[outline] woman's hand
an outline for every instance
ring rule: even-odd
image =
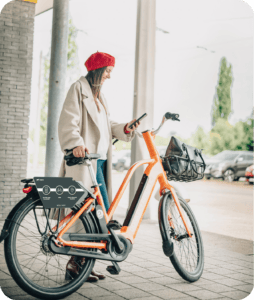
[[[127,124],[126,129],[124,130],[131,132],[137,129],[137,128],[140,124],[140,121],[138,121],[134,126],[133,124],[132,128],[129,127],[132,123],[136,121],[136,119],[133,120]]]
[[[90,154],[88,149],[83,146],[79,146],[73,149],[73,155],[76,157],[85,157],[85,152],[87,152],[87,154]]]

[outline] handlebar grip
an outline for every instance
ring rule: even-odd
[[[70,153],[64,156],[64,160],[67,160],[75,157],[73,153],[73,152]]]
[[[179,116],[179,114],[173,114],[172,112],[172,114],[168,112],[165,114],[165,118],[167,119],[178,120]]]
[[[166,120],[167,119],[170,119],[171,115],[168,111],[165,115]]]

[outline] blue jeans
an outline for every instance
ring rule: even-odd
[[[101,184],[100,189],[101,194],[103,199],[106,211],[108,211],[109,207],[110,207],[108,198],[106,185],[105,181],[106,175],[106,168],[107,160],[99,160],[101,159],[97,160],[97,170],[96,179],[99,185],[100,184]]]

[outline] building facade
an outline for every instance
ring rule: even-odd
[[[33,47],[34,19],[35,15],[35,3],[38,1],[25,1],[18,0],[12,1],[5,5],[0,14],[0,220],[5,219],[12,207],[24,197],[22,189],[25,185],[19,181],[26,177],[27,171],[29,124],[31,86]]]

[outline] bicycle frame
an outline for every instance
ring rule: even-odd
[[[111,219],[132,176],[136,169],[142,165],[148,164],[145,170],[139,186],[138,188],[120,232],[121,235],[128,239],[133,243],[137,233],[144,214],[148,205],[156,183],[158,179],[160,186],[160,196],[164,193],[167,188],[170,191],[172,195],[189,237],[191,238],[192,236],[184,216],[176,193],[173,187],[169,184],[158,152],[154,143],[155,136],[149,131],[142,132],[142,133],[150,155],[150,159],[144,160],[134,163],[128,171],[111,205],[107,213],[106,212],[102,196],[101,195],[99,187],[95,187],[94,194],[97,200],[98,204],[102,207],[106,223]],[[56,240],[63,246],[68,246],[82,248],[89,248],[106,249],[107,242],[102,241],[99,243],[91,242],[87,242],[65,241],[62,237],[65,232],[71,227],[80,216],[90,205],[94,200],[93,198],[89,198],[80,210],[75,215],[73,211],[61,221],[59,225],[59,228],[74,215],[74,217],[70,220],[60,232]]]

